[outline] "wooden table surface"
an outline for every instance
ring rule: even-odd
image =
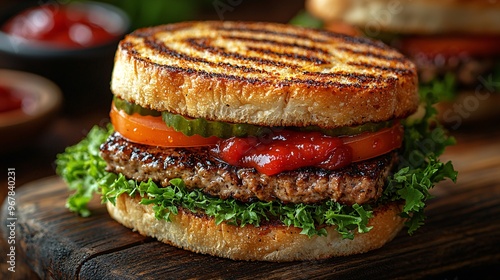
[[[258,278],[313,279],[330,279],[336,277],[344,277],[348,279],[360,279],[368,276],[372,279],[405,278],[473,279],[480,275],[495,278],[500,271],[500,130],[496,122],[484,127],[473,127],[453,132],[460,143],[448,149],[442,159],[453,161],[459,173],[458,183],[443,182],[432,191],[435,197],[430,203],[426,211],[428,218],[424,227],[410,237],[404,231],[383,248],[364,254],[318,261],[283,263],[249,262],[233,261],[187,252],[139,235],[114,222],[96,198],[92,203],[93,215],[89,218],[80,218],[68,212],[64,205],[68,192],[64,183],[56,177],[51,176],[28,183],[18,189],[16,196],[18,225],[16,235],[17,240],[18,260],[25,258],[28,266],[42,278],[66,279],[70,278],[91,279],[151,279],[216,278],[247,279]],[[3,210],[1,217],[4,225],[7,213]],[[6,228],[2,226],[3,235]]]

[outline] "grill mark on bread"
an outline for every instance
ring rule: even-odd
[[[281,61],[266,59],[266,58],[251,56],[246,56],[239,53],[231,52],[227,51],[223,48],[211,46],[204,43],[208,40],[189,39],[185,41],[189,43],[194,47],[200,50],[205,50],[210,52],[214,54],[220,55],[224,57],[231,58],[237,60],[242,60],[252,62],[256,62],[254,63],[278,67],[287,67],[293,69],[297,68],[297,66],[293,64],[281,62]]]
[[[288,58],[297,59],[302,61],[311,62],[318,65],[327,64],[329,64],[329,62],[323,59],[316,56],[310,55],[300,55],[296,53],[284,52],[277,52],[269,49],[253,47],[248,47],[249,50],[259,53],[267,55],[273,55],[275,56]]]
[[[155,40],[145,39],[144,42],[145,46],[155,50],[158,53],[165,56],[170,57],[176,58],[182,60],[193,62],[208,64],[208,65],[215,66],[216,64],[214,63],[201,58],[188,55],[185,54],[172,49],[166,46],[163,42],[159,42]]]
[[[313,79],[291,79],[282,81],[281,86],[289,86],[292,84],[303,84],[309,86],[325,87],[332,86],[342,87],[344,88],[353,86],[357,88],[366,87],[360,84],[369,80],[371,81],[380,80],[381,78],[370,75],[362,74],[363,75],[348,73],[321,73],[304,71],[303,74],[305,75],[329,77],[345,77],[357,80],[357,83],[347,84],[329,80],[325,81],[320,81]],[[202,59],[192,57],[176,51],[169,48],[162,43],[155,42],[154,40],[145,40],[144,44],[154,49],[158,52],[166,56],[173,57],[188,61],[208,64],[215,67],[218,66],[228,68],[239,69],[245,72],[264,73],[268,73],[267,71],[228,63],[215,63]],[[158,67],[174,72],[184,72],[190,74],[197,74],[211,78],[221,78],[230,80],[234,80],[251,83],[251,84],[266,83],[266,79],[251,79],[246,77],[222,73],[218,73],[203,71],[192,68],[177,67],[154,63],[149,59],[141,57],[139,60],[155,64]],[[122,46],[132,53],[137,51],[128,48],[133,46],[127,44]],[[268,61],[268,63],[272,64],[276,62]],[[218,52],[218,50],[212,50],[210,51]],[[260,58],[256,58],[256,60],[261,60]],[[386,81],[391,78],[385,78]],[[244,57],[250,59],[252,58]]]
[[[261,28],[252,28],[248,26],[244,26],[238,27],[237,26],[231,27],[220,26],[215,29],[222,31],[227,31],[231,33],[236,32],[251,35],[265,34],[273,36],[285,37],[308,40],[313,40],[319,43],[324,43],[328,41],[317,38],[309,36],[296,33],[284,32],[273,30]]]
[[[296,78],[284,80],[278,85],[283,86],[290,86],[293,84],[301,84],[310,87],[328,87],[333,86],[341,88],[369,88],[366,82],[392,81],[396,78],[376,76],[367,74],[334,72],[332,73],[322,73],[305,71],[301,73],[307,76],[328,78],[331,77],[344,77],[355,81],[351,83],[342,83],[335,80],[322,80],[302,78]],[[161,42],[157,42],[153,40],[145,40],[144,44],[150,47],[163,55],[187,61],[207,64],[213,67],[231,68],[241,70],[246,73],[270,73],[267,71],[229,63],[215,63],[202,59],[184,54],[167,47]],[[267,83],[267,79],[251,78],[230,74],[211,72],[190,68],[171,66],[155,63],[141,56],[140,60],[154,64],[158,67],[174,72],[184,72],[190,74],[196,74],[211,78],[219,78],[238,81],[253,84],[263,84]],[[193,39],[189,39],[188,42],[212,52],[230,57],[260,62],[261,63],[282,66],[286,66],[296,69],[297,65],[285,65],[281,62],[266,60],[259,57],[244,57],[238,54],[225,52],[213,47],[196,44]],[[135,54],[137,51],[133,49],[130,43],[122,46]],[[370,65],[359,63],[355,65],[369,68]],[[390,71],[389,67],[381,67],[380,70]],[[405,69],[395,69],[399,71]]]
[[[218,73],[203,71],[191,68],[187,68],[175,66],[171,66],[162,64],[158,64],[142,58],[138,60],[149,62],[156,67],[162,69],[175,73],[183,73],[191,75],[199,75],[208,78],[217,78],[241,82],[245,82],[251,84],[265,84],[269,82],[262,79],[243,77],[242,76],[226,74],[222,73]]]
[[[347,84],[329,80],[325,81],[320,81],[313,79],[294,79],[284,80],[278,85],[281,87],[291,86],[293,84],[301,84],[310,87],[326,87],[335,86],[341,88],[369,88],[369,86],[361,84],[363,82],[367,80],[377,80],[377,78],[369,75],[354,75],[339,73],[326,73],[323,75],[332,77],[337,76],[341,76],[359,80],[357,81],[359,82]],[[269,82],[265,79],[253,79],[236,75],[227,74],[202,71],[191,68],[186,68],[153,63],[149,59],[139,58],[138,60],[151,63],[157,67],[163,69],[173,72],[178,73],[197,74],[209,78],[218,78],[254,84],[265,84]],[[230,67],[236,68],[238,66],[232,65]],[[392,78],[385,78],[385,80],[389,80]],[[310,73],[305,72],[306,75]]]
[[[215,55],[228,58],[226,62],[216,62],[191,54],[183,53],[167,46],[162,42],[149,38],[155,35],[147,32],[139,33],[139,37],[144,38],[144,44],[149,48],[165,56],[169,56],[182,61],[204,64],[217,71],[208,71],[196,68],[175,66],[171,67],[165,67],[159,63],[154,64],[166,69],[171,69],[177,72],[196,73],[207,77],[211,77],[248,82],[252,84],[266,83],[266,77],[261,76],[273,73],[261,67],[248,67],[249,64],[259,66],[270,66],[282,69],[286,68],[302,74],[307,77],[298,77],[288,78],[280,82],[279,86],[285,86],[293,84],[299,84],[324,87],[332,86],[358,88],[368,88],[372,86],[360,84],[380,82],[394,82],[394,77],[377,77],[369,74],[357,72],[346,73],[311,71],[303,68],[300,64],[307,61],[313,65],[327,65],[332,63],[323,57],[330,55],[329,50],[321,47],[302,44],[300,40],[311,40],[310,36],[299,34],[262,29],[239,27],[227,27],[219,26],[214,29],[230,32],[237,31],[237,35],[221,34],[222,39],[240,42],[260,44],[269,48],[250,45],[246,45],[246,49],[259,55],[256,56],[238,52],[230,51],[223,47],[211,44],[212,40],[204,36],[196,37],[187,37],[181,40],[187,45],[201,52],[207,51]],[[391,73],[395,72],[407,75],[412,72],[405,68],[385,66],[382,62],[405,62],[404,57],[391,56],[364,50],[357,50],[340,46],[339,50],[365,57],[372,57],[382,60],[381,66],[361,61],[349,61],[345,64],[361,67],[368,71],[376,69]],[[385,46],[375,42],[358,38],[352,38],[344,35],[318,31],[327,38],[336,38],[353,44],[358,43],[367,44],[383,51],[387,50]],[[338,81],[323,81],[333,77],[343,77],[354,83],[349,85]],[[298,38],[299,42],[290,42],[280,41],[281,37]],[[264,34],[278,37],[266,38],[256,38],[255,36]],[[320,45],[328,41],[318,38],[313,38]],[[238,73],[256,74],[252,77],[239,76]],[[287,51],[291,49],[302,50],[304,54]],[[121,47],[132,50],[134,45],[128,44]],[[221,69],[228,70],[237,70],[227,74],[223,73]],[[279,60],[284,57],[286,61]],[[137,50],[132,54],[137,55]]]
[[[309,46],[294,42],[295,43],[290,43],[286,42],[278,41],[274,39],[263,39],[253,38],[238,36],[223,36],[225,39],[239,41],[244,41],[252,43],[263,43],[268,44],[274,47],[279,47],[292,48],[306,50],[312,52],[316,52],[321,53],[327,55],[329,54],[329,51],[321,48],[310,46]]]
[[[369,88],[369,86],[365,84],[361,84],[360,82],[348,83],[341,83],[337,81],[329,80],[322,81],[315,79],[301,79],[291,78],[293,79],[286,80],[279,84],[282,86],[290,86],[294,84],[299,84],[307,86],[307,87],[324,88],[332,87],[333,86],[339,88],[358,88],[356,89],[365,88]]]
[[[264,79],[252,79],[245,77],[234,75],[219,73],[200,71],[195,69],[189,68],[185,68],[152,63],[154,65],[160,68],[173,72],[183,72],[189,74],[195,74],[203,76],[209,78],[220,78],[224,79],[250,83],[251,84],[265,84],[269,82]],[[282,87],[286,87],[295,84],[301,84],[310,87],[326,87],[335,86],[341,88],[369,88],[369,86],[358,83],[349,83],[351,84],[340,83],[336,81],[320,81],[313,79],[292,79],[288,80],[283,80],[278,86]],[[355,78],[358,79],[362,79],[362,77],[356,76],[352,76],[346,75],[345,77]],[[344,76],[340,72],[338,76]],[[141,59],[139,60],[149,61],[145,59]]]
[[[367,74],[355,74],[347,72],[323,73],[312,72],[304,71],[306,72],[302,72],[302,74],[307,75],[324,77],[325,78],[333,78],[342,77],[354,80],[359,83],[372,82],[387,82],[394,81],[397,79],[393,77],[383,77],[375,75]]]
[[[377,65],[363,62],[348,62],[347,64],[354,66],[357,66],[369,69],[377,69],[385,72],[401,74],[402,75],[411,75],[415,72],[414,71],[407,68],[390,67],[390,66]]]
[[[158,53],[163,55],[167,57],[172,57],[176,58],[180,60],[192,62],[197,63],[201,63],[209,65],[213,67],[238,69],[246,73],[251,73],[253,72],[262,74],[263,73],[269,73],[262,69],[258,69],[250,67],[243,65],[236,65],[224,62],[219,62],[215,63],[198,57],[194,57],[181,52],[179,52],[168,47],[162,42],[160,42],[153,40],[145,40],[144,44],[152,49],[155,49]]]
[[[318,37],[287,32],[282,32],[260,28],[249,28],[247,25],[242,27],[219,27],[216,29],[223,31],[227,31],[231,32],[235,31],[254,36],[254,35],[265,34],[282,37],[286,37],[307,40],[311,40],[317,43],[328,43],[328,40],[318,38]],[[319,34],[331,39],[335,39],[340,40],[354,44],[360,44],[367,45],[378,48],[384,50],[390,49],[384,44],[382,42],[376,41],[361,37],[353,37],[338,33],[333,33],[322,30],[314,30]],[[227,38],[232,39],[246,39],[251,40],[252,38],[232,36],[227,36]],[[328,51],[313,47],[311,50],[318,51],[328,54]]]
[[[370,122],[386,121],[392,117],[404,118],[418,107],[417,78],[414,65],[394,50],[376,41],[317,30],[270,23],[211,22],[192,22],[142,29],[129,34],[119,45],[112,82],[112,93],[139,105],[161,111],[174,111],[185,116],[230,122],[242,122],[260,125],[279,126],[300,126],[315,125],[326,127],[350,126]],[[191,94],[186,94],[186,89],[190,89]]]
[[[300,39],[311,39],[309,36],[263,29],[255,29],[246,27],[228,27],[218,26],[217,30],[242,33],[237,35],[221,34],[222,38],[236,42],[258,43],[271,46],[268,48],[247,46],[247,50],[254,52],[262,56],[253,56],[227,50],[219,46],[211,45],[211,40],[203,36],[195,38],[189,37],[182,39],[186,44],[200,51],[208,51],[214,54],[234,60],[230,62],[214,62],[207,59],[178,51],[167,46],[162,42],[149,38],[155,35],[150,32],[138,32],[138,36],[144,38],[145,46],[165,56],[169,56],[182,61],[204,64],[216,69],[236,70],[245,73],[255,73],[258,77],[240,77],[236,74],[227,74],[182,67],[165,67],[178,72],[197,73],[207,77],[214,77],[248,82],[254,84],[264,82],[265,78],[260,78],[260,75],[268,75],[270,72],[261,68],[251,67],[244,64],[235,64],[244,61],[249,62],[255,65],[266,65],[281,68],[287,68],[293,70],[301,70],[301,65],[280,61],[279,57],[285,57],[287,61],[310,62],[316,65],[327,65],[331,63],[320,56],[329,55],[329,50],[314,46],[309,46],[296,42],[288,42],[278,41],[282,37],[290,37]],[[302,84],[310,86],[332,86],[362,88],[370,88],[366,85],[360,83],[378,82],[383,81],[387,83],[395,79],[386,77],[382,79],[363,73],[352,73],[348,74],[333,72],[327,73],[307,71],[298,71],[313,78],[305,78],[296,77],[282,81],[279,85]],[[377,69],[386,72],[397,72],[405,75],[410,73],[407,68],[392,67],[350,60],[347,64],[364,68],[368,70]],[[405,58],[374,53],[366,50],[357,50],[340,46],[339,50],[367,57],[373,57],[385,61],[403,62]],[[369,40],[348,37],[338,34],[319,32],[327,37],[339,38],[352,43],[364,43],[385,50],[384,46]],[[354,82],[351,86],[344,83],[328,81],[314,80],[314,75],[323,79],[330,77],[345,77]],[[259,38],[242,36],[242,34],[247,36],[264,34],[278,36],[277,38]],[[291,48],[307,51],[307,55],[282,51]],[[121,47],[131,50],[133,55],[138,55],[137,51],[133,49],[133,45],[129,43]],[[313,38],[315,42],[325,43],[328,41],[317,38]],[[164,64],[155,63],[160,67]],[[322,55],[316,57],[315,53]]]
[[[355,50],[350,48],[344,47],[339,47],[338,50],[344,51],[349,53],[368,57],[372,57],[387,61],[389,61],[403,62],[407,59],[403,56],[389,56],[381,54],[373,53],[374,52]]]

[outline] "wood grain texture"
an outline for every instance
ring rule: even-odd
[[[318,261],[281,263],[249,262],[234,261],[196,254],[172,247],[130,231],[112,220],[97,198],[91,203],[92,217],[80,218],[68,212],[64,205],[68,192],[64,183],[54,176],[25,185],[17,194],[18,216],[18,251],[24,255],[28,263],[42,279],[184,279],[189,278],[218,279],[329,279],[333,278],[354,279],[422,278],[432,277],[465,279],[472,274],[463,274],[463,271],[493,276],[499,274],[500,250],[500,148],[499,134],[490,137],[482,138],[468,138],[467,143],[461,143],[448,150],[442,160],[453,160],[459,172],[458,183],[444,182],[432,191],[435,197],[429,204],[426,213],[428,217],[425,226],[412,236],[403,231],[391,242],[382,248],[365,254]],[[6,211],[2,211],[2,221],[6,220]]]

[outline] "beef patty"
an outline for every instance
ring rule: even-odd
[[[285,203],[314,203],[330,200],[336,201],[346,205],[371,203],[381,196],[388,175],[397,160],[396,151],[373,159],[351,164],[344,168],[336,170],[327,170],[319,168],[304,168],[292,171],[287,171],[271,176],[259,173],[254,168],[246,168],[229,165],[219,160],[212,155],[209,147],[183,148],[168,148],[143,145],[130,142],[115,132],[101,147],[101,155],[107,163],[107,171],[122,174],[129,179],[144,181],[151,179],[163,186],[168,186],[171,179],[176,178],[181,178],[189,189],[201,189],[204,193],[226,199],[230,197],[245,202],[256,200],[268,201],[279,200]]]

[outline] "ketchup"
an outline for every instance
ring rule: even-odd
[[[22,97],[21,97],[19,92],[16,91],[6,87],[0,85],[0,113],[21,109],[22,105]]]
[[[254,168],[261,173],[268,175],[273,175],[288,170],[294,170],[303,167],[314,166],[329,169],[336,169],[349,165],[352,161],[352,150],[350,146],[345,145],[341,139],[324,135],[319,132],[299,132],[287,130],[275,132],[267,139],[260,139],[256,137],[238,138],[234,137],[221,141],[217,145],[212,151],[221,159],[231,165]]]
[[[75,48],[84,47],[102,44],[115,38],[118,35],[106,29],[108,27],[101,25],[104,20],[97,18],[98,16],[91,14],[83,9],[72,8],[62,5],[42,5],[42,6],[26,10],[9,20],[3,25],[2,30],[9,34],[29,40],[34,41],[49,43],[67,48]]]

